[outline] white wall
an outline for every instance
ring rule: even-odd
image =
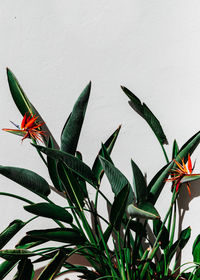
[[[87,83],[92,79],[92,91],[79,148],[83,153],[85,161],[91,166],[101,144],[121,123],[123,128],[113,153],[113,159],[118,167],[132,181],[130,159],[133,158],[150,179],[165,162],[160,147],[148,126],[128,105],[127,98],[120,88],[121,84],[127,86],[143,101],[147,104],[160,120],[169,141],[167,149],[170,156],[174,138],[176,138],[180,146],[195,133],[199,130],[200,72],[200,2],[181,0],[155,1],[133,0],[122,1],[110,0],[58,1],[52,0],[34,1],[17,0],[19,1],[0,0],[0,85],[1,97],[0,110],[1,114],[0,127],[10,127],[9,119],[20,124],[21,118],[12,100],[8,87],[5,68],[9,67],[16,75],[31,101],[43,116],[55,137],[59,141],[62,127],[77,97]],[[34,150],[26,140],[22,145],[19,138],[1,131],[0,164],[24,167],[34,170],[48,179],[47,172]],[[11,221],[16,218],[27,219],[31,216],[22,209],[23,204],[10,198],[0,197],[0,208],[1,214],[0,232]],[[185,214],[184,227],[191,225],[192,231],[191,241],[184,251],[183,261],[191,260],[191,243],[199,232],[198,215],[200,198],[194,198],[189,205],[190,211]],[[37,201],[29,192],[1,177],[0,191],[8,191],[20,194]],[[163,215],[171,198],[170,186],[166,185],[164,192],[159,201],[158,207]],[[194,154],[193,159],[197,159],[196,170],[200,171],[199,148]],[[199,188],[199,182],[192,185],[192,192]],[[41,218],[39,227],[46,227],[45,222]],[[15,244],[10,243],[8,249]],[[38,221],[33,226],[38,226]]]

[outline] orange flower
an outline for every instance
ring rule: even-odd
[[[45,132],[41,130],[41,126],[45,123],[37,122],[39,123],[35,123],[39,116],[34,115],[33,117],[30,113],[28,116],[27,112],[24,116],[20,127],[12,122],[18,129],[2,129],[5,131],[21,136],[23,136],[22,141],[27,138],[30,138],[35,140],[36,141],[40,140],[39,141],[43,142],[42,137],[42,135],[45,135]]]
[[[173,160],[177,167],[178,168],[172,169],[171,168],[172,173],[170,173],[171,176],[172,177],[166,180],[169,181],[173,182],[172,188],[176,187],[176,191],[177,193],[181,184],[182,183],[186,182],[189,195],[191,195],[190,186],[189,180],[191,181],[195,179],[199,179],[200,174],[192,174],[193,170],[190,154],[188,154],[188,162],[186,167],[186,164],[184,163],[184,159],[181,159],[182,164],[181,164],[174,159],[175,160]],[[195,176],[195,178],[191,178],[194,176]],[[184,177],[184,181],[183,179]]]

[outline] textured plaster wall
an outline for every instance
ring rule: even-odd
[[[60,133],[76,99],[86,84],[92,79],[92,91],[79,146],[86,162],[91,166],[102,142],[122,123],[122,128],[112,156],[115,164],[132,181],[130,161],[131,157],[138,164],[149,180],[165,162],[162,152],[153,134],[144,121],[129,107],[126,97],[120,88],[121,84],[127,86],[143,101],[147,104],[160,120],[169,141],[167,152],[171,155],[173,139],[176,138],[180,146],[200,129],[200,114],[199,110],[200,88],[200,2],[180,0],[159,1],[129,0],[125,1],[107,0],[87,0],[65,1],[42,0],[19,1],[0,0],[0,92],[1,96],[0,109],[0,127],[10,127],[9,119],[20,124],[21,118],[12,100],[8,87],[5,68],[9,67],[15,73],[28,96],[44,118],[58,142],[60,141]],[[0,154],[1,164],[29,168],[48,179],[47,173],[37,154],[26,140],[22,145],[19,138],[1,131]],[[191,243],[200,230],[199,224],[200,198],[189,199],[187,193],[183,193],[184,208],[191,208],[185,214],[184,227],[191,225],[192,235],[191,241],[184,251],[183,261],[191,260]],[[31,216],[23,210],[21,202],[0,196],[0,232],[13,220],[17,218],[28,220]],[[0,176],[0,191],[13,192],[38,202],[30,192]],[[166,186],[157,206],[162,216],[167,208],[170,197],[170,186]],[[44,228],[48,225],[43,218],[33,223],[33,227]],[[192,159],[197,159],[196,170],[200,171],[200,150],[197,149]],[[192,196],[197,196],[200,192],[200,183],[196,183],[192,185]],[[110,190],[106,180],[104,180],[104,191],[110,196]],[[15,237],[17,239],[32,227],[28,227]],[[6,248],[12,248],[15,242],[11,242]],[[56,202],[64,205],[61,199],[56,198]],[[77,276],[70,276],[71,280]]]

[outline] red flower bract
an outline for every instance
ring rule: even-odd
[[[27,138],[30,138],[35,140],[36,141],[40,140],[39,141],[43,142],[42,137],[42,135],[45,135],[45,133],[42,129],[41,131],[41,126],[45,123],[37,122],[38,116],[34,115],[33,117],[31,114],[26,113],[24,116],[19,129],[2,129],[5,131],[21,136],[23,136],[22,141]],[[15,125],[18,127],[20,126]]]
[[[172,169],[170,170],[172,171],[170,174],[171,176],[172,177],[166,180],[169,181],[173,182],[172,188],[176,187],[176,191],[177,193],[181,184],[181,179],[184,177],[191,176],[195,176],[200,174],[192,174],[193,170],[192,164],[190,156],[190,154],[188,154],[188,162],[186,167],[186,164],[184,163],[184,159],[181,159],[182,164],[181,164],[174,159],[175,160],[173,160],[177,167],[178,168]],[[191,195],[190,187],[190,183],[186,182],[189,195]]]

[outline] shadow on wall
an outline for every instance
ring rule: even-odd
[[[181,187],[180,193],[178,199],[178,211],[179,215],[178,228],[178,235],[180,235],[180,234],[183,229],[182,227],[183,221],[186,211],[189,211],[189,205],[192,200],[196,197],[199,197],[200,195],[200,180],[196,180],[198,181],[191,182],[191,197],[189,194],[186,186],[184,183]],[[179,267],[181,263],[181,259],[182,257],[183,256],[179,255],[178,264],[177,262],[177,267]],[[178,251],[177,253],[177,258],[178,256]]]

